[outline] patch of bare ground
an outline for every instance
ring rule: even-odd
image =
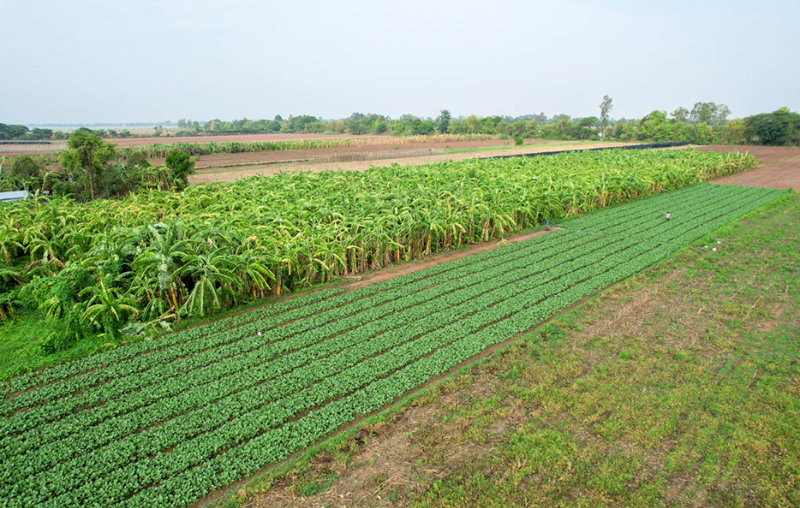
[[[235,167],[261,166],[275,164],[289,164],[293,161],[315,164],[337,162],[333,158],[340,157],[344,159],[374,155],[374,158],[389,158],[393,157],[404,158],[407,153],[418,156],[427,150],[438,151],[449,149],[492,147],[513,143],[513,141],[494,139],[436,142],[432,141],[388,140],[375,138],[370,140],[369,144],[298,150],[287,150],[256,152],[224,153],[197,156],[196,170],[233,171]],[[152,163],[163,164],[165,158],[153,158]]]
[[[287,171],[297,172],[304,171],[318,172],[326,170],[349,171],[364,171],[373,166],[382,167],[398,164],[415,166],[438,162],[456,161],[474,158],[481,158],[505,155],[513,155],[560,150],[579,150],[588,148],[626,146],[632,143],[612,143],[596,142],[578,143],[550,142],[546,143],[537,141],[535,145],[529,145],[516,148],[508,148],[473,152],[453,153],[414,157],[388,158],[375,160],[342,162],[304,162],[277,164],[261,167],[210,169],[191,176],[189,180],[191,184],[207,183],[217,181],[232,181],[246,177],[260,175],[268,176]],[[275,160],[288,160],[287,152],[270,152],[276,157],[283,157]],[[478,146],[492,146],[498,144],[498,140],[489,140]],[[373,151],[374,147],[354,147],[366,152]],[[455,149],[455,143],[445,143]],[[416,145],[409,145],[403,148],[411,148]],[[467,143],[480,143],[473,141]],[[249,156],[254,154],[245,154]]]
[[[332,134],[334,135],[288,133],[286,134],[238,134],[214,136],[168,136],[110,139],[109,141],[116,144],[120,148],[158,144],[187,143],[204,143],[215,142],[219,143],[230,142],[267,142],[301,140],[330,139],[390,139],[391,136]]]
[[[496,385],[496,378],[486,371],[471,379],[463,377],[439,386],[430,395],[415,402],[406,410],[382,422],[362,427],[351,443],[359,450],[349,463],[343,462],[332,453],[324,452],[314,459],[310,475],[304,473],[286,476],[278,481],[270,492],[243,505],[249,507],[287,507],[392,506],[417,495],[423,495],[430,480],[442,477],[450,464],[478,461],[496,451],[496,445],[510,429],[516,428],[526,417],[525,410],[521,405],[501,410],[491,416],[479,444],[464,437],[471,424],[470,420],[451,418],[449,424],[446,416],[469,410],[474,403],[488,396]],[[337,480],[326,491],[310,498],[301,499],[302,485],[307,477],[337,475]],[[475,417],[472,424],[481,418]]]
[[[712,183],[782,189],[800,189],[800,147],[741,146],[719,145],[699,147],[699,151],[713,151],[721,153],[734,152],[749,153],[761,161],[760,165],[752,170],[724,177],[713,181]]]

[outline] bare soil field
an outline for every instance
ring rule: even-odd
[[[261,167],[235,168],[219,169],[207,168],[190,177],[190,184],[198,184],[216,181],[233,181],[241,178],[258,175],[273,175],[283,171],[304,171],[347,170],[363,171],[368,169],[372,166],[389,166],[395,163],[414,166],[438,162],[451,161],[505,155],[511,155],[559,150],[575,150],[600,147],[611,147],[631,145],[636,143],[575,142],[553,141],[541,141],[537,140],[535,145],[528,145],[517,148],[504,148],[500,147],[496,150],[492,150],[458,153],[451,153],[414,157],[388,158],[387,159],[346,162],[323,163],[307,162],[277,164]],[[487,140],[485,141],[471,141],[462,143],[488,143],[480,146],[497,146],[499,140]],[[376,151],[376,146],[368,147],[352,147],[366,151]],[[455,147],[456,143],[444,143],[452,149],[470,147]],[[271,153],[287,156],[290,151]],[[417,144],[407,146],[416,148]],[[321,150],[314,150],[315,154]]]
[[[118,148],[159,144],[185,143],[234,142],[253,142],[257,141],[266,142],[297,140],[326,139],[362,139],[383,138],[392,139],[392,136],[353,135],[345,134],[336,134],[332,135],[288,133],[284,134],[238,134],[214,136],[158,137],[109,139],[109,141],[116,144]]]
[[[406,151],[459,149],[468,148],[500,146],[504,144],[513,145],[513,140],[490,139],[447,142],[430,142],[398,144],[395,138],[387,137],[375,137],[375,141],[380,140],[380,144],[371,144],[363,146],[347,146],[332,148],[323,148],[304,150],[286,150],[266,152],[226,153],[199,156],[196,165],[196,169],[206,169],[223,166],[254,164],[259,163],[270,164],[278,162],[310,159],[338,155],[357,154],[379,152],[396,152],[400,154]],[[164,164],[164,158],[153,158],[152,162],[158,164]]]
[[[737,146],[719,145],[698,147],[699,151],[713,151],[723,153],[736,151],[750,153],[760,160],[761,164],[758,168],[745,172],[729,176],[713,181],[713,183],[781,189],[800,189],[800,147]]]
[[[124,138],[111,138],[107,140],[118,148],[124,148],[142,146],[178,143],[241,142],[252,142],[256,141],[271,142],[297,140],[328,139],[386,139],[387,144],[396,138],[391,136],[354,135],[340,134],[331,135],[314,134],[235,134],[231,135],[211,136],[197,136],[175,137],[171,136]],[[22,153],[59,151],[65,149],[67,144],[67,140],[52,140],[49,145],[31,145],[27,146],[15,145],[0,146],[0,155],[17,155]]]

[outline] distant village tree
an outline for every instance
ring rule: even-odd
[[[86,181],[90,192],[90,196],[92,200],[96,198],[96,189],[109,161],[115,157],[114,145],[108,143],[95,134],[84,130],[78,129],[71,134],[67,144],[69,149],[61,153],[60,163],[77,182]]]
[[[437,130],[441,133],[447,133],[450,124],[451,118],[451,113],[446,109],[440,111],[440,114],[436,121]]]
[[[612,98],[605,94],[601,103],[600,108],[600,118],[602,130],[602,135],[604,139],[606,136],[606,128],[608,123],[610,110],[613,108],[613,103]]]

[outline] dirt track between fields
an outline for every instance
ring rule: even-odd
[[[780,189],[800,189],[800,147],[737,146],[719,145],[698,147],[699,151],[713,151],[723,153],[738,151],[743,153],[747,151],[762,162],[756,169],[714,180],[712,183]]]
[[[505,144],[512,145],[513,141],[497,139],[475,140],[440,142],[425,142],[401,143],[397,140],[372,139],[374,144],[300,150],[286,150],[262,152],[224,153],[198,156],[195,168],[199,170],[222,166],[239,164],[243,165],[260,163],[269,164],[288,161],[341,156],[353,156],[357,154],[367,154],[379,152],[384,152],[386,157],[392,157],[391,153],[398,153],[401,157],[404,152],[413,151],[458,149],[501,146]],[[150,159],[154,164],[164,164],[165,157]],[[226,171],[234,171],[253,168],[233,168]],[[306,164],[315,164],[315,161],[307,161]]]
[[[179,143],[205,143],[214,142],[218,143],[233,142],[268,142],[302,140],[349,139],[371,139],[392,138],[388,136],[357,135],[337,134],[332,135],[314,134],[299,134],[238,134],[214,136],[184,136],[180,137],[174,136],[145,137],[129,138],[112,138],[107,140],[118,148]],[[66,141],[56,143],[66,145]]]
[[[633,143],[612,143],[596,142],[576,143],[552,141],[548,142],[541,142],[537,140],[535,144],[523,146],[518,148],[499,148],[495,150],[491,150],[444,154],[416,157],[392,158],[362,161],[323,163],[306,162],[286,164],[276,164],[264,167],[250,168],[230,168],[230,170],[215,170],[201,171],[197,174],[190,177],[190,184],[209,183],[215,181],[233,181],[241,178],[258,175],[270,176],[283,171],[312,171],[335,170],[344,171],[348,170],[361,171],[367,170],[372,166],[384,167],[396,163],[403,165],[417,166],[436,162],[455,161],[473,158],[543,152],[559,150],[576,150],[600,147],[615,147],[629,145]],[[487,140],[496,146],[503,140]],[[355,147],[367,152],[364,147]],[[289,152],[276,152],[281,155]],[[417,146],[407,145],[409,149]],[[449,143],[453,149],[455,143]],[[375,147],[366,147],[370,149]]]

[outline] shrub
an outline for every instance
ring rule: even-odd
[[[39,176],[40,170],[40,166],[30,155],[20,155],[14,159],[11,170],[11,175],[20,179],[27,179],[33,177]]]
[[[188,183],[188,176],[194,172],[194,167],[195,161],[187,154],[178,150],[174,150],[167,155],[165,164],[172,171],[172,176],[176,182],[182,182],[184,188]]]
[[[126,162],[126,168],[130,169],[136,166],[143,167],[150,167],[150,164],[143,152],[139,151],[134,151],[127,157]]]

